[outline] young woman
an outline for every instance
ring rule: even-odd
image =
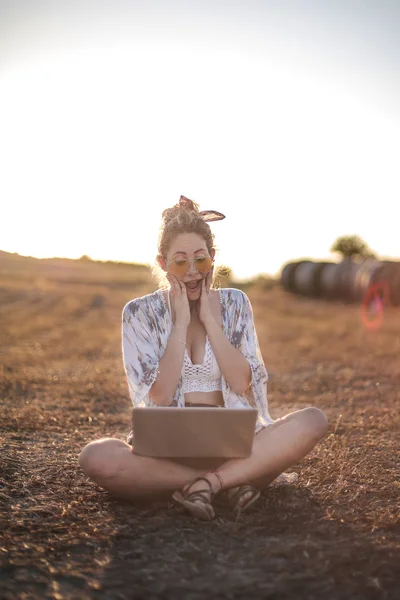
[[[155,406],[188,407],[200,405],[231,408],[249,406],[257,408],[258,414],[252,454],[247,458],[222,460],[217,463],[209,459],[180,461],[139,456],[134,453],[132,434],[128,437],[129,444],[117,439],[107,438],[89,443],[81,452],[79,462],[84,472],[102,487],[117,496],[128,499],[171,491],[174,499],[199,519],[212,520],[216,514],[212,504],[215,494],[225,490],[232,510],[239,512],[248,509],[261,495],[256,486],[269,484],[291,465],[301,460],[327,432],[327,419],[320,409],[312,407],[299,410],[275,420],[269,416],[266,391],[267,376],[254,326],[252,309],[248,298],[241,290],[230,288],[216,290],[211,286],[215,253],[214,240],[208,221],[218,220],[225,217],[216,211],[200,211],[197,204],[181,195],[179,203],[164,211],[159,239],[157,264],[168,283],[155,292],[128,302],[123,311],[123,354],[130,395],[134,406]]]

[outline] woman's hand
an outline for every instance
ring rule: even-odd
[[[210,289],[212,281],[213,268],[206,276],[202,281],[201,286],[200,306],[199,315],[200,320],[205,327],[208,322],[214,318],[211,310],[210,299]]]
[[[186,287],[185,284],[172,274],[167,273],[167,278],[170,284],[171,303],[175,314],[175,326],[181,326],[187,328],[190,322],[190,310]]]

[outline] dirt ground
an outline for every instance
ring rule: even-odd
[[[323,408],[331,424],[328,434],[304,460],[290,468],[300,475],[295,485],[266,487],[258,504],[236,521],[220,501],[216,521],[209,523],[196,521],[166,498],[132,504],[117,500],[88,480],[77,466],[77,454],[87,442],[107,435],[125,439],[130,427],[130,402],[122,364],[120,323],[122,309],[127,300],[156,289],[144,269],[73,261],[41,261],[0,256],[0,422],[1,444],[0,502],[0,596],[1,600],[50,599],[216,599],[396,599],[400,597],[399,466],[400,377],[400,309],[385,308],[381,326],[375,329],[364,324],[359,306],[325,302],[290,295],[277,285],[262,280],[245,288],[253,306],[261,347],[269,376],[269,405],[273,419],[308,405]]]

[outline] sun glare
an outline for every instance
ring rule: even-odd
[[[219,261],[232,267],[236,277],[245,278],[261,272],[276,273],[285,261],[300,256],[328,257],[330,244],[341,234],[353,231],[366,238],[370,246],[383,253],[397,251],[389,239],[396,239],[394,222],[386,221],[384,230],[376,227],[386,203],[394,202],[398,189],[395,160],[399,132],[391,118],[361,99],[356,91],[342,86],[332,78],[283,63],[270,57],[248,55],[239,49],[192,45],[185,53],[181,45],[139,41],[100,48],[76,49],[8,66],[0,76],[1,131],[0,156],[5,170],[0,182],[0,194],[4,202],[6,218],[1,227],[1,249],[40,257],[57,255],[76,258],[84,254],[101,259],[151,262],[155,256],[160,212],[183,194],[198,201],[203,209],[215,209],[225,213],[228,219],[213,226],[220,250]]]

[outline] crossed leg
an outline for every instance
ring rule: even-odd
[[[255,437],[252,454],[248,458],[232,459],[223,462],[217,470],[220,477],[209,477],[214,492],[247,483],[267,485],[286,469],[302,459],[326,433],[328,426],[327,419],[321,410],[312,407],[292,412],[261,431]],[[171,460],[145,457],[134,454],[131,447],[125,442],[111,438],[105,438],[88,444],[80,453],[79,463],[84,472],[101,487],[118,497],[129,500],[174,491],[187,485],[197,478],[206,474],[208,469],[195,468]],[[190,490],[204,489],[201,481],[193,484]]]
[[[197,470],[172,460],[147,457],[141,456],[134,453],[131,446],[125,442],[114,438],[105,438],[90,443],[84,447],[79,456],[79,463],[86,475],[113,495],[122,499],[131,500],[158,495],[175,490],[189,483],[204,473],[204,470]]]
[[[259,432],[255,437],[252,454],[247,458],[227,460],[217,470],[217,475],[209,476],[212,491],[216,492],[222,489],[230,489],[245,483],[251,483],[254,487],[268,485],[285,470],[305,457],[326,433],[328,428],[328,422],[324,413],[318,408],[310,407],[290,413]],[[202,489],[204,486],[201,481],[193,484],[190,488],[190,492]],[[245,503],[250,499],[251,493],[242,497],[241,502]]]

